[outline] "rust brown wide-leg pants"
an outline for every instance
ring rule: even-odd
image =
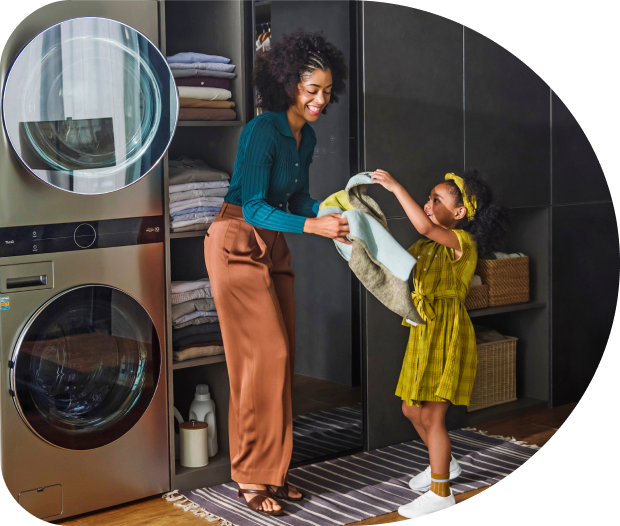
[[[282,233],[255,227],[244,221],[241,207],[224,203],[222,210],[209,229],[205,242],[205,259],[221,328],[230,382],[229,433],[232,480],[241,483],[284,485],[292,453],[292,409],[291,390],[295,351],[294,273],[290,268],[291,255]]]

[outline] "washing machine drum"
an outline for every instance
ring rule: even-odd
[[[105,286],[83,286],[60,294],[41,307],[23,330],[13,354],[10,383],[16,407],[25,423],[42,439],[64,449],[83,450],[101,447],[118,439],[131,430],[144,414],[153,398],[159,380],[161,361],[159,340],[150,316],[138,302],[120,290]]]
[[[100,194],[115,191],[130,185],[148,173],[161,159],[170,143],[178,117],[178,97],[173,77],[165,59],[154,45],[144,36],[129,26],[113,20],[98,18],[77,18],[57,24],[37,36],[22,50],[9,71],[3,97],[3,121],[11,145],[27,169],[44,182],[64,190],[82,194]]]

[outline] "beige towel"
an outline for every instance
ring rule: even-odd
[[[204,357],[219,355],[224,353],[224,346],[205,346],[203,347],[192,347],[184,350],[178,351],[173,352],[173,357],[175,361],[179,362],[197,358]]]

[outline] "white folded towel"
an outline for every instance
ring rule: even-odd
[[[170,213],[190,208],[205,207],[213,207],[222,206],[224,202],[224,197],[203,197],[201,198],[197,198],[171,203],[170,208]]]
[[[210,288],[210,282],[209,278],[203,278],[203,279],[192,281],[171,281],[171,293],[175,294],[206,288]]]
[[[169,187],[169,194],[179,193],[191,190],[204,189],[225,188],[229,186],[229,181],[208,181],[206,182],[200,182],[171,185]]]
[[[195,311],[184,315],[180,317],[173,321],[173,325],[177,325],[194,319],[196,318],[208,316],[213,317],[217,316],[217,312],[214,310],[210,311]]]
[[[187,200],[198,198],[207,197],[207,198],[214,197],[224,197],[228,191],[228,187],[222,188],[211,188],[191,190],[170,194],[169,199],[171,204]]]
[[[227,100],[232,97],[232,93],[228,90],[220,88],[206,87],[182,86],[178,86],[179,96],[181,98],[189,98],[203,100],[209,100],[213,101],[218,100]]]

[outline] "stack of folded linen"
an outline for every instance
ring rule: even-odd
[[[189,359],[220,354],[224,352],[221,332],[209,279],[205,278],[197,281],[173,281],[171,287],[173,330],[173,356],[176,361],[183,361]]]
[[[207,229],[221,209],[229,184],[229,175],[225,172],[212,168],[200,159],[193,160],[185,157],[169,161],[169,206],[172,232],[180,232]]]
[[[183,52],[166,58],[168,62],[178,87],[180,100],[179,120],[196,120],[223,121],[236,120],[236,113],[232,108],[236,105],[229,100],[232,96],[230,89],[230,80],[237,75],[233,72],[236,66],[229,63],[230,58],[191,52]]]

